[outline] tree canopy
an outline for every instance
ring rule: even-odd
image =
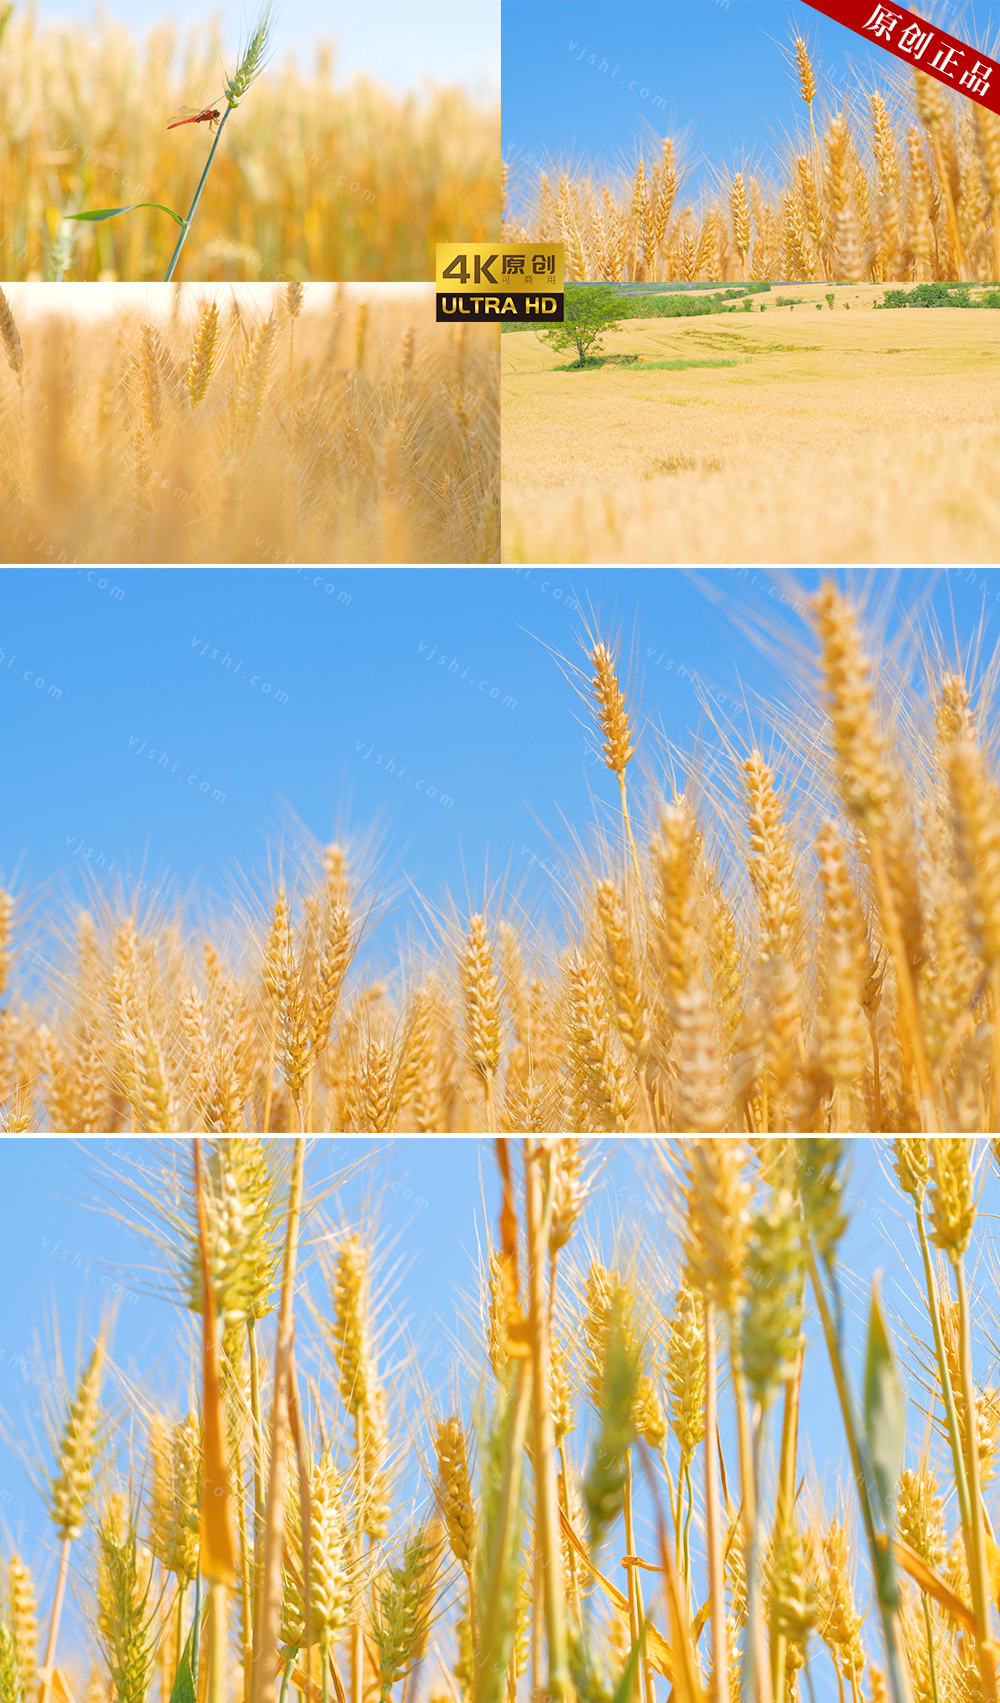
[[[630,315],[628,303],[609,285],[567,285],[565,291],[565,318],[562,324],[550,326],[540,337],[558,351],[576,346],[578,360],[581,366],[596,349],[602,336],[618,327]]]

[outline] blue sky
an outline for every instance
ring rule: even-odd
[[[743,693],[790,698],[788,657],[779,645],[768,658],[735,621],[790,618],[789,635],[807,647],[808,629],[779,600],[790,593],[762,570],[588,569],[8,569],[0,602],[0,705],[5,731],[1,754],[0,879],[18,894],[21,940],[51,962],[45,930],[68,894],[75,906],[124,879],[125,894],[185,899],[189,920],[212,901],[228,913],[232,891],[267,892],[268,856],[300,864],[308,839],[375,840],[354,862],[368,876],[369,900],[393,904],[371,946],[379,974],[399,932],[421,914],[414,892],[436,908],[449,892],[478,906],[487,881],[557,913],[576,830],[616,814],[617,788],[576,717],[586,715],[553,653],[580,662],[581,610],[596,606],[632,655],[645,731],[639,749],[657,779],[655,729],[688,750],[697,729],[712,733],[699,706],[698,683],[711,690],[718,715],[744,730]],[[889,602],[895,624],[924,595],[950,632],[949,597],[966,640],[985,608],[989,652],[1000,622],[1000,569],[943,573],[846,570],[844,583]],[[21,974],[30,979],[33,963],[22,950]]]
[[[808,41],[821,73],[817,117],[825,95],[839,107],[843,89],[857,88],[856,71],[865,85],[892,89],[908,71],[890,53],[870,48],[861,35],[792,0],[593,0],[503,0],[503,153],[523,161],[600,161],[605,168],[635,157],[638,146],[657,149],[656,137],[686,138],[691,174],[687,195],[708,179],[704,163],[738,168],[751,157],[758,172],[782,155],[785,138],[809,125],[787,49],[798,33]],[[997,6],[964,0],[955,5],[938,0],[925,10],[953,35],[983,43],[992,38],[1000,20]]]
[[[89,1346],[110,1296],[118,1309],[112,1356],[121,1373],[107,1382],[108,1406],[121,1413],[126,1378],[152,1390],[165,1410],[177,1413],[188,1368],[175,1306],[159,1293],[145,1268],[159,1257],[107,1212],[128,1212],[132,1166],[152,1163],[149,1140],[7,1139],[2,1147],[3,1190],[27,1203],[5,1223],[0,1309],[0,1411],[25,1433],[39,1426],[44,1380],[52,1375],[51,1357],[34,1353],[34,1339],[51,1340],[51,1318],[56,1317],[70,1376],[78,1340]],[[312,1200],[351,1164],[362,1170],[342,1191],[342,1216],[327,1207],[327,1217],[340,1228],[356,1228],[366,1201],[365,1221],[376,1220],[389,1263],[400,1261],[394,1305],[419,1353],[425,1383],[432,1396],[443,1390],[462,1296],[471,1293],[478,1235],[495,1224],[499,1198],[492,1142],[424,1139],[386,1143],[341,1138],[309,1142],[306,1199]],[[852,1142],[846,1199],[852,1222],[841,1254],[850,1331],[860,1344],[872,1277],[878,1271],[902,1366],[909,1357],[899,1310],[909,1319],[912,1284],[905,1267],[911,1232],[898,1214],[899,1198],[882,1177],[873,1142]],[[650,1142],[601,1143],[607,1169],[589,1219],[609,1256],[612,1225],[634,1226],[649,1212]],[[844,1480],[839,1421],[817,1322],[810,1316],[803,1411],[803,1472],[811,1459],[823,1464],[828,1498]],[[0,1552],[13,1539],[49,1589],[53,1574],[46,1517],[13,1450],[0,1440]],[[306,1231],[305,1281],[314,1300],[328,1312]],[[817,1699],[836,1697],[832,1676],[816,1663]],[[68,1606],[67,1635],[79,1623],[75,1598],[86,1583],[75,1575]],[[924,1422],[913,1410],[913,1435],[918,1445]],[[724,1428],[724,1446],[732,1462],[732,1439]],[[188,1143],[181,1142],[180,1162],[188,1162]],[[906,1370],[912,1397],[921,1393]],[[995,1195],[995,1178],[988,1179],[989,1199]]]
[[[370,0],[360,7],[341,0],[321,4],[316,0],[281,0],[275,9],[276,63],[280,64],[289,50],[294,50],[301,70],[313,70],[316,44],[320,39],[335,43],[334,75],[338,84],[361,71],[398,93],[432,79],[439,83],[499,88],[500,0],[422,0],[418,7],[409,0]],[[217,22],[228,53],[233,54],[257,15],[253,0],[219,0],[208,9],[198,0],[161,0],[152,12],[145,0],[104,0],[100,12],[143,36],[152,25],[173,20],[185,35],[191,26]],[[36,0],[38,25],[91,20],[95,12],[95,0]]]

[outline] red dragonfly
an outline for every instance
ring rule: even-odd
[[[207,120],[213,133],[222,114],[219,109],[208,107],[199,109],[183,106],[177,109],[179,115],[167,126],[168,130],[184,124],[196,124]]]

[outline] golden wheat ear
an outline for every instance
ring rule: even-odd
[[[23,349],[14,316],[4,292],[0,288],[0,337],[3,343],[7,363],[21,384],[24,365]]]

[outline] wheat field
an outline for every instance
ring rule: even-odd
[[[888,96],[863,86],[837,91],[840,107],[825,100],[804,41],[796,37],[791,54],[809,122],[788,144],[782,167],[771,177],[745,163],[741,170],[711,162],[712,189],[695,206],[686,201],[678,145],[670,136],[637,157],[629,170],[608,162],[546,169],[512,160],[505,163],[505,241],[563,241],[568,281],[911,281],[1000,279],[1000,117],[919,70],[905,88],[898,77]]]
[[[859,1202],[847,1144],[839,1138],[691,1140],[643,1152],[647,1203],[602,1232],[601,1146],[572,1139],[499,1141],[486,1160],[492,1206],[463,1226],[480,1248],[458,1342],[430,1368],[413,1343],[370,1206],[355,1224],[337,1193],[365,1158],[338,1151],[327,1190],[311,1186],[305,1144],[241,1138],[116,1150],[112,1210],[140,1235],[161,1295],[176,1310],[173,1385],[117,1360],[110,1312],[86,1337],[75,1374],[54,1355],[31,1369],[46,1391],[44,1441],[28,1464],[43,1499],[30,1540],[57,1561],[44,1604],[23,1542],[5,1544],[0,1670],[2,1702],[175,1703],[272,1703],[278,1697],[455,1703],[654,1703],[672,1693],[679,1703],[788,1703],[816,1697],[863,1703],[966,1703],[995,1695],[994,1519],[1000,1400],[993,1384],[988,1219],[998,1196],[986,1144],[898,1135],[877,1148],[876,1203]],[[899,1314],[851,1263],[853,1232],[873,1234],[877,1203],[914,1261]],[[67,1578],[79,1599],[85,1632],[71,1645],[62,1612]],[[858,1346],[866,1348],[861,1399],[856,1398]]]
[[[1000,314],[949,308],[873,310],[885,291],[874,286],[838,286],[831,312],[823,285],[800,285],[754,298],[753,312],[680,319],[634,319],[602,340],[606,354],[632,353],[645,362],[677,362],[674,371],[611,366],[578,372],[559,370],[566,362],[525,330],[502,338],[503,484],[503,555],[507,562],[726,563],[889,563],[996,562],[1000,557],[1000,510],[991,471],[1000,447]],[[780,308],[778,295],[799,305]]]
[[[337,84],[331,44],[318,44],[315,67],[303,72],[292,59],[272,63],[228,120],[176,276],[197,281],[432,280],[435,243],[443,241],[496,239],[499,213],[499,104],[446,86],[395,96],[380,84],[377,71]],[[186,218],[210,148],[206,125],[166,129],[177,108],[216,102],[222,81],[217,42],[209,29],[194,30],[182,41],[169,23],[155,24],[142,41],[106,19],[83,26],[39,28],[30,10],[17,4],[4,31],[4,122],[0,139],[0,204],[3,208],[0,280],[163,280],[179,231],[168,215],[148,207],[96,225],[68,221],[65,215],[145,201],[163,203]]]
[[[363,856],[335,843],[275,869],[273,886],[199,936],[182,913],[100,886],[68,935],[50,925],[45,981],[37,982],[39,915],[29,893],[2,895],[0,949],[9,995],[0,1011],[0,1111],[6,1131],[213,1131],[695,1133],[990,1131],[1000,1127],[1000,815],[994,696],[997,660],[983,656],[981,631],[957,651],[928,629],[920,668],[901,665],[832,580],[801,606],[813,623],[816,657],[810,688],[763,709],[751,737],[719,725],[717,741],[683,750],[646,744],[647,786],[636,768],[641,716],[612,647],[591,630],[581,665],[561,663],[590,712],[596,748],[621,797],[618,821],[572,825],[577,851],[561,888],[562,926],[489,888],[482,902],[433,906],[422,929],[405,932],[376,980],[364,945],[374,921]]]
[[[498,332],[489,328],[457,334],[435,324],[433,291],[406,298],[376,284],[356,293],[327,289],[314,307],[309,285],[252,288],[150,285],[139,310],[115,302],[96,324],[48,311],[52,293],[45,285],[10,287],[10,303],[0,291],[0,326],[6,359],[0,370],[0,506],[3,559],[10,562],[486,562],[498,555]]]

